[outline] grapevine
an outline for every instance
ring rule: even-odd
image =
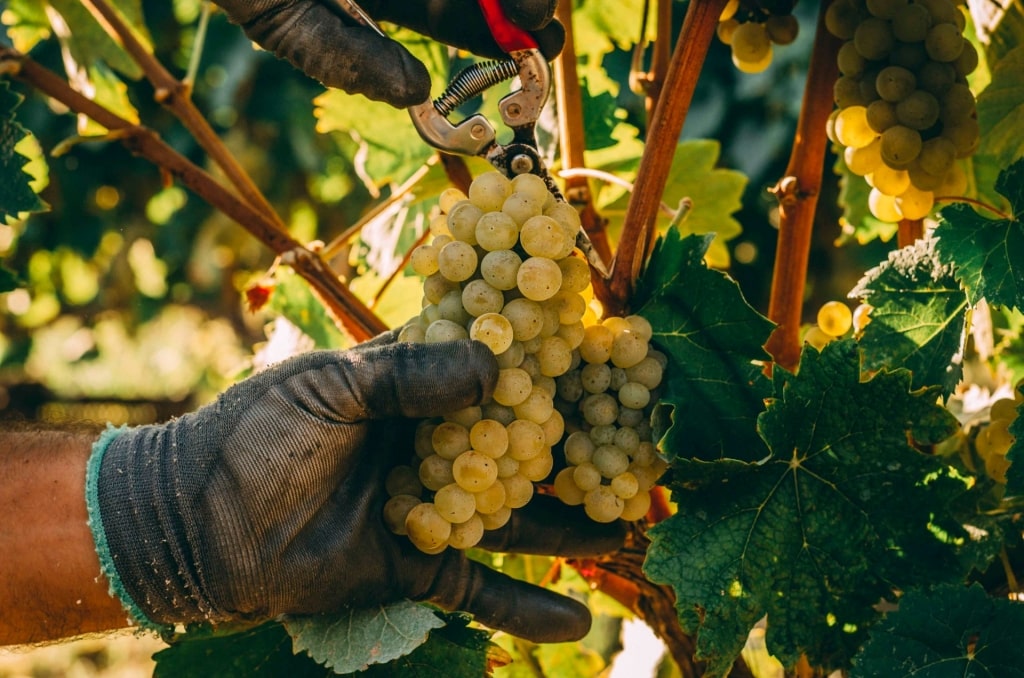
[[[535,484],[547,481],[556,467],[555,452],[564,440],[564,460],[553,480],[555,494],[569,505],[583,505],[587,516],[598,522],[641,519],[650,508],[650,491],[666,466],[655,450],[649,419],[668,358],[650,346],[651,325],[638,315],[597,321],[601,310],[590,283],[590,268],[574,243],[582,224],[574,208],[556,199],[539,177],[525,173],[510,180],[496,171],[477,176],[466,195],[453,187],[439,197],[440,214],[431,221],[432,242],[416,247],[410,259],[414,272],[423,277],[423,311],[400,329],[398,341],[430,343],[465,338],[481,341],[496,355],[500,370],[494,393],[486,403],[419,424],[413,465],[396,467],[388,477],[384,519],[394,532],[406,535],[422,551],[435,554],[448,546],[463,549],[477,545],[486,530],[498,529],[533,497]]]

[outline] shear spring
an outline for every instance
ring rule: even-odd
[[[513,60],[505,61],[490,61],[470,65],[459,72],[446,89],[433,103],[435,109],[443,116],[447,117],[451,112],[492,86],[518,75],[520,66]]]

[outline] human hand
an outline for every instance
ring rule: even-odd
[[[366,96],[400,108],[422,103],[429,98],[431,85],[426,68],[397,42],[380,36],[370,28],[358,25],[331,0],[217,0],[232,22],[239,24],[251,39],[327,86]],[[494,41],[475,0],[364,0],[359,3],[375,19],[407,27],[434,39],[492,59],[504,54]],[[552,60],[561,49],[564,41],[564,28],[556,21],[552,21],[556,0],[501,0],[510,21],[533,33],[544,56]]]
[[[484,344],[466,341],[427,345],[388,343],[386,338],[347,352],[315,352],[294,358],[227,389],[217,402],[164,425],[141,427],[121,432],[90,461],[89,497],[91,521],[105,572],[137,619],[163,624],[197,621],[261,620],[286,613],[307,614],[382,603],[407,597],[473,613],[484,624],[539,642],[557,642],[581,638],[590,626],[590,614],[580,603],[500,574],[452,549],[434,557],[420,552],[405,538],[392,535],[383,522],[384,479],[390,468],[409,459],[415,420],[478,404],[491,393],[497,378],[497,363]],[[537,497],[503,528],[487,535],[482,546],[500,550],[584,557],[612,551],[622,545],[622,525],[598,525],[551,497]]]

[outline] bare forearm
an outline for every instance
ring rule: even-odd
[[[108,594],[108,584],[101,574],[88,524],[84,489],[86,461],[99,430],[83,428],[72,431],[30,430],[6,430],[0,427],[0,555],[0,646],[56,639],[83,633],[127,626],[126,615],[119,602]]]

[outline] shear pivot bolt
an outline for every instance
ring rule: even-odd
[[[534,164],[532,158],[525,154],[520,154],[513,157],[510,162],[510,168],[513,174],[518,175],[532,172],[534,168]]]

